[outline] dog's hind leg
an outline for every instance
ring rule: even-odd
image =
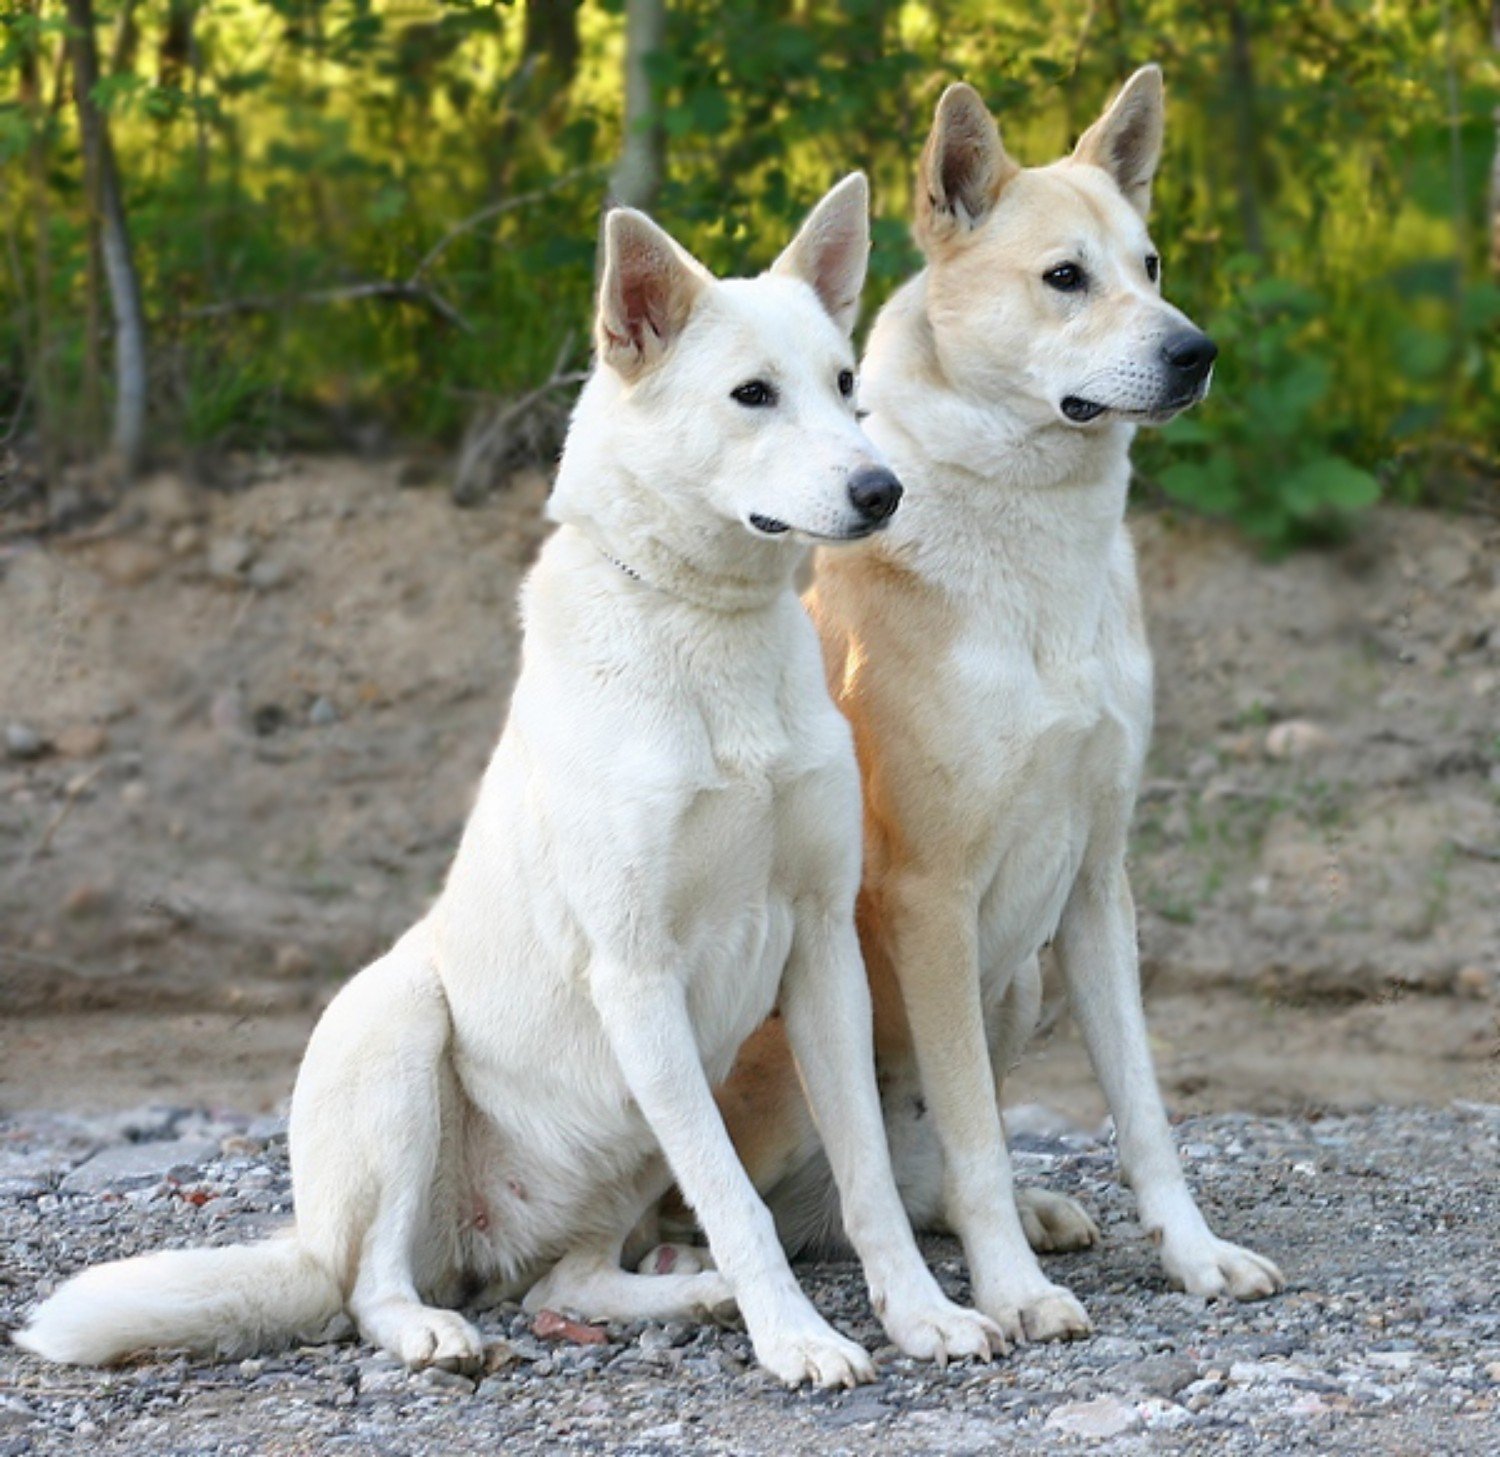
[[[990,1036],[997,1106],[1004,1108],[1003,1085],[1005,1077],[1018,1064],[1039,1022],[1042,997],[1042,975],[1038,957],[1033,957],[1017,969],[998,1005],[992,1010]],[[1095,1245],[1101,1237],[1097,1226],[1083,1206],[1069,1197],[1032,1186],[1016,1186],[1015,1202],[1031,1249],[1040,1253],[1075,1251]]]
[[[722,1323],[735,1317],[737,1309],[728,1281],[713,1268],[658,1274],[631,1273],[620,1266],[621,1243],[616,1240],[577,1248],[566,1255],[524,1297],[525,1310],[556,1309],[570,1311],[584,1319],[618,1321],[687,1319]]]
[[[478,1332],[457,1313],[423,1303],[419,1289],[450,1284],[456,1244],[443,1236],[441,1210],[451,1198],[458,1144],[454,1126],[459,1094],[448,1060],[451,1029],[446,1000],[429,954],[425,927],[420,925],[340,993],[314,1032],[295,1093],[291,1121],[291,1144],[300,1238],[334,1268],[348,1271],[353,1283],[346,1304],[365,1339],[390,1351],[410,1366],[473,1370],[483,1357]]]

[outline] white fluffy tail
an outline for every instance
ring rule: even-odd
[[[254,1245],[161,1252],[90,1268],[66,1283],[37,1310],[29,1325],[12,1337],[17,1344],[45,1358],[63,1363],[106,1365],[144,1348],[179,1347],[229,1357],[319,1334],[344,1308],[341,1290],[331,1274],[290,1236]]]

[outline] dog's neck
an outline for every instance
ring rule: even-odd
[[[608,431],[581,429],[583,411],[593,403],[584,397],[547,507],[550,518],[586,537],[602,556],[644,591],[680,600],[699,608],[730,614],[761,611],[793,587],[793,576],[803,555],[791,543],[756,539],[739,523],[718,517],[705,506],[683,511],[611,451]]]
[[[1024,620],[1037,640],[1071,636],[1096,615],[1112,552],[1118,549],[1128,492],[1133,426],[1117,422],[1082,431],[1005,398],[979,394],[944,371],[926,312],[921,275],[892,302],[875,327],[865,365],[861,400],[872,411],[866,427],[907,486],[907,495],[888,532],[873,547],[952,594],[1006,598],[1008,613]]]
[[[696,607],[728,615],[762,610],[792,588],[796,553],[786,547],[776,548],[776,560],[766,564],[771,570],[755,572],[753,558],[761,554],[743,549],[762,545],[753,541],[735,543],[732,564],[729,551],[710,552],[699,548],[690,553],[677,548],[666,537],[645,532],[625,532],[591,518],[556,515],[557,519],[589,540],[602,557],[645,591],[683,601]]]

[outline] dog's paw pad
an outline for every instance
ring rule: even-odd
[[[706,1247],[669,1243],[655,1246],[636,1266],[641,1275],[689,1275],[716,1269],[711,1253]]]

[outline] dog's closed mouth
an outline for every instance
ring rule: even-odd
[[[1060,410],[1071,421],[1077,423],[1086,423],[1095,419],[1107,410],[1105,405],[1076,396],[1069,395],[1060,402]]]
[[[764,534],[774,536],[784,534],[790,530],[789,525],[779,520],[755,513],[751,513],[748,519],[751,526],[756,530]]]

